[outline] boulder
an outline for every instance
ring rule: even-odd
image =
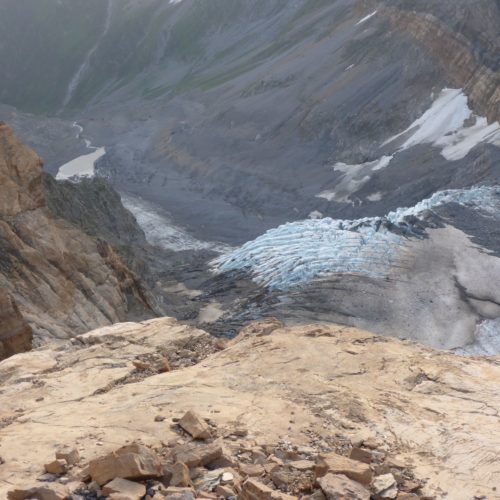
[[[102,489],[102,494],[106,496],[113,494],[119,494],[124,496],[130,500],[140,500],[146,493],[146,488],[144,485],[121,478],[116,478],[105,485]]]
[[[221,445],[217,443],[213,443],[205,445],[200,445],[193,443],[187,445],[181,446],[174,449],[174,456],[176,461],[185,463],[190,468],[208,465],[209,464],[222,457],[223,451]]]
[[[7,496],[8,500],[26,500],[30,499],[45,500],[65,500],[70,493],[68,487],[57,483],[53,483],[49,484],[46,484],[42,486],[37,486],[25,489],[18,489],[8,492]]]
[[[242,487],[242,491],[238,497],[239,500],[290,500],[297,498],[278,491],[272,489],[258,481],[254,479],[250,478],[246,480]]]
[[[353,480],[368,486],[372,479],[372,472],[369,465],[348,458],[334,453],[320,455],[316,463],[315,472],[317,478],[322,477],[329,473],[344,475]]]
[[[353,481],[344,475],[336,475],[329,473],[319,479],[318,483],[322,490],[327,500],[370,500],[370,492],[357,482]]]
[[[193,411],[188,411],[180,420],[178,424],[181,427],[195,439],[199,439],[203,440],[211,437],[211,432],[209,427],[207,423],[202,419]]]
[[[116,451],[111,453],[104,457],[93,460],[89,463],[89,472],[92,480],[101,485],[105,484],[114,478],[133,479],[145,479],[155,477],[161,477],[163,473],[161,462],[155,453],[142,445],[134,444],[125,446]]]

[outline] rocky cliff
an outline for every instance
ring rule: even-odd
[[[55,217],[47,210],[42,180],[42,161],[33,151],[22,144],[7,125],[0,124],[0,285],[2,289],[2,338],[11,338],[10,345],[19,345],[22,351],[28,344],[28,324],[33,329],[35,345],[52,338],[68,338],[93,328],[126,319],[131,315],[142,317],[152,314],[147,295],[137,276],[130,270],[107,243],[90,237],[69,223]]]
[[[455,11],[449,12],[444,21],[421,6],[419,11],[384,6],[381,10],[391,21],[393,25],[404,33],[416,39],[445,70],[455,85],[465,89],[473,108],[480,114],[488,117],[490,122],[500,121],[500,62],[498,54],[500,53],[500,35],[498,25],[500,18],[499,8],[492,2],[475,2],[473,7],[466,5],[449,6]],[[462,24],[455,26],[449,24],[457,20],[463,20]]]
[[[250,325],[234,340],[224,344],[202,331],[181,324],[169,317],[136,324],[130,323],[103,328],[77,337],[56,350],[44,349],[18,355],[0,363],[0,498],[23,499],[43,490],[53,492],[49,498],[64,499],[72,490],[87,499],[109,494],[121,487],[133,488],[137,500],[148,490],[149,498],[211,498],[235,495],[243,499],[323,498],[342,499],[395,498],[409,500],[421,498],[464,500],[473,498],[498,499],[500,431],[498,426],[500,359],[465,358],[346,327],[320,325],[285,328],[274,319]],[[131,484],[113,480],[119,474],[133,480]],[[181,418],[189,409],[199,414]]]

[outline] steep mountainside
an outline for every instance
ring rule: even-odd
[[[143,317],[152,314],[148,296],[137,276],[129,270],[108,243],[88,237],[82,231],[62,220],[56,218],[47,210],[42,181],[42,162],[34,152],[20,143],[8,126],[0,124],[0,283],[2,290],[2,342],[6,325],[11,324],[6,336],[14,336],[21,350],[28,346],[29,328],[26,323],[32,327],[36,343],[53,338],[68,338],[95,327],[109,324],[131,317]]]
[[[499,353],[500,299],[495,284],[500,278],[498,226],[500,171],[500,7],[497,0],[377,0],[183,0],[179,2],[124,0],[89,2],[83,12],[75,0],[44,0],[36,9],[21,9],[14,0],[7,0],[1,5],[2,30],[8,31],[27,16],[37,19],[37,33],[27,33],[16,54],[1,46],[0,65],[8,69],[0,113],[12,119],[16,130],[49,159],[47,170],[54,175],[61,164],[96,147],[106,152],[95,164],[95,172],[113,185],[144,229],[146,240],[171,253],[167,264],[161,259],[152,279],[179,295],[175,308],[185,320],[210,319],[209,330],[228,336],[249,320],[271,314],[289,322],[334,321],[452,349],[467,347],[468,352]],[[83,227],[91,225],[95,207],[84,207],[75,193],[75,209],[55,208]],[[41,63],[49,74],[59,76],[56,86],[35,77]],[[44,31],[51,50],[44,55]],[[155,279],[164,270],[170,282]]]

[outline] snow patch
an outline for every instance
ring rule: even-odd
[[[387,167],[393,159],[393,156],[384,156],[374,161],[351,165],[345,163],[339,162],[333,165],[333,170],[337,172],[341,172],[345,175],[338,181],[334,190],[326,190],[315,196],[330,201],[334,200],[338,202],[353,203],[350,199],[350,195],[356,192],[370,180],[372,173]]]
[[[458,160],[463,158],[476,146],[481,143],[490,143],[500,146],[500,126],[498,122],[488,125],[487,119],[474,114],[468,105],[468,99],[462,89],[444,89],[433,103],[430,109],[410,125],[407,129],[384,142],[382,146],[390,144],[401,138],[407,138],[399,148],[398,152],[408,149],[419,144],[432,144],[438,147],[442,148],[441,153],[447,160]]]
[[[194,237],[185,229],[173,222],[169,214],[165,212],[162,208],[138,197],[122,194],[121,195],[122,203],[135,217],[138,223],[144,232],[147,240],[151,244],[169,250],[175,251],[192,250],[211,250],[219,253],[228,252],[232,247],[219,243],[202,241]]]
[[[93,148],[96,150],[86,155],[83,155],[74,159],[60,167],[56,176],[56,180],[68,180],[77,181],[82,178],[92,178],[95,174],[95,164],[100,158],[106,154],[106,149],[103,147],[99,148]]]
[[[83,178],[92,178],[95,174],[95,163],[107,153],[105,147],[93,147],[89,139],[84,139],[86,147],[92,151],[92,152],[74,159],[60,167],[56,175],[56,180],[69,180],[76,182]],[[85,129],[75,121],[72,126],[77,129],[76,139],[80,139]]]
[[[391,156],[384,156],[372,162],[351,165],[343,163],[337,163],[333,166],[334,170],[346,173],[333,190],[326,190],[315,196],[329,201],[346,202],[354,203],[350,197],[370,180],[372,172],[387,167],[395,156],[399,153],[420,144],[431,144],[441,149],[442,156],[449,161],[455,161],[465,158],[474,147],[482,143],[492,144],[500,147],[500,122],[489,124],[486,118],[474,114],[468,105],[468,99],[462,89],[452,89],[444,88],[426,112],[406,129],[385,141],[381,146],[384,147],[402,142]]]

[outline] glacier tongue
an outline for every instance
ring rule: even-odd
[[[441,191],[411,207],[398,209],[383,217],[374,217],[355,220],[313,219],[288,223],[268,231],[263,235],[235,250],[222,255],[212,262],[213,270],[218,273],[240,270],[248,270],[256,282],[268,287],[285,290],[297,285],[336,274],[358,274],[375,278],[387,278],[396,267],[404,265],[406,239],[404,234],[412,234],[412,227],[407,218],[421,216],[424,212],[445,204],[457,203],[474,210],[480,210],[492,216],[500,214],[500,188],[483,186],[473,188]]]

